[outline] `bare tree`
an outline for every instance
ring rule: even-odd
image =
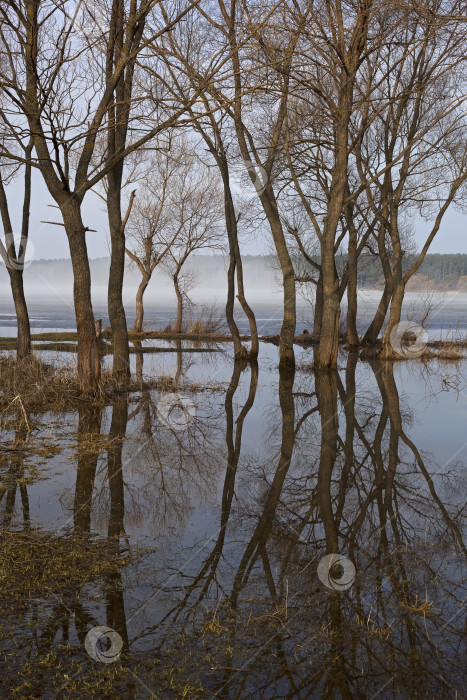
[[[169,244],[162,263],[164,271],[172,280],[177,300],[177,316],[174,329],[176,333],[182,333],[183,311],[189,289],[194,281],[192,275],[183,270],[185,263],[193,253],[205,249],[214,250],[222,248],[225,234],[222,226],[223,216],[223,196],[217,176],[213,171],[202,164],[193,153],[186,153],[184,159],[179,162],[172,178],[166,200],[170,215],[170,221],[167,227]]]
[[[56,6],[45,0],[5,0],[1,6],[2,28],[0,51],[6,58],[7,66],[0,75],[3,92],[8,104],[0,112],[3,124],[17,136],[24,133],[33,135],[35,156],[30,162],[41,171],[46,185],[60,210],[69,243],[74,275],[74,298],[78,339],[78,372],[81,389],[86,392],[96,391],[100,368],[91,299],[91,283],[86,238],[88,228],[83,221],[81,207],[85,195],[105,177],[116,178],[114,189],[118,190],[119,182],[118,164],[129,154],[141,147],[180,118],[185,108],[178,109],[172,100],[166,110],[161,109],[154,120],[142,120],[130,143],[125,142],[125,124],[131,90],[120,96],[121,83],[131,75],[132,65],[144,46],[152,46],[151,76],[157,75],[157,40],[193,8],[191,4],[169,16],[154,11],[160,6],[157,0],[133,0],[125,14],[123,0],[112,0],[111,17],[124,17],[117,28],[120,39],[116,40],[115,32],[102,26],[96,38],[79,29],[80,7],[71,2]],[[122,229],[118,228],[120,207],[116,200],[114,236],[118,251],[114,260],[114,282],[110,290],[116,318],[121,311],[119,287],[122,279]],[[97,148],[110,124],[111,128],[118,127],[119,135],[111,145],[111,152],[96,163]],[[2,147],[1,155],[18,160],[16,154]],[[152,26],[144,33],[149,12]],[[151,94],[153,81],[148,77],[146,83]],[[121,96],[125,104],[115,107]],[[123,316],[117,323],[123,329]]]
[[[177,227],[173,218],[173,208],[178,198],[177,186],[181,170],[185,167],[183,149],[175,149],[173,143],[169,142],[165,148],[157,149],[148,164],[143,186],[139,188],[128,224],[128,239],[126,249],[126,254],[142,274],[136,297],[136,315],[133,330],[138,333],[143,332],[144,312],[144,295],[156,268],[168,253],[181,231],[181,224]]]
[[[11,167],[4,168],[0,163],[0,214],[4,231],[5,245],[0,241],[0,254],[4,261],[9,275],[17,322],[17,358],[21,359],[31,355],[31,339],[29,315],[24,290],[23,273],[29,234],[31,187],[31,170],[30,157],[33,143],[29,140],[27,144],[23,145],[24,165],[14,167],[13,172]],[[11,179],[18,174],[18,169],[22,171],[24,185],[20,239],[15,241],[6,188]]]
[[[399,42],[384,47],[380,54],[382,64],[387,66],[386,77],[379,87],[379,96],[375,91],[372,107],[364,116],[365,132],[356,144],[356,163],[370,205],[377,220],[377,225],[374,236],[385,277],[385,286],[377,312],[365,336],[366,342],[375,342],[390,306],[389,318],[383,337],[383,355],[391,356],[390,333],[400,319],[406,284],[422,263],[447,211],[460,195],[467,177],[467,138],[465,110],[465,25],[457,20],[440,20],[421,11],[399,31]],[[404,265],[404,257],[412,238],[406,234],[417,216],[430,223],[421,249],[409,267]]]

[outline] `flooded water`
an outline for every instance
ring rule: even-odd
[[[141,391],[115,398],[109,405],[83,405],[68,411],[27,414],[29,433],[21,409],[2,413],[0,461],[0,518],[4,557],[1,575],[0,623],[1,697],[89,698],[462,698],[467,686],[466,610],[467,398],[464,364],[433,362],[368,363],[342,352],[338,373],[312,372],[313,349],[297,349],[297,371],[279,373],[277,348],[262,343],[258,366],[233,365],[228,344],[221,352],[139,355],[134,368],[141,382]],[[154,388],[151,378],[169,375],[166,385]],[[11,537],[20,538],[12,549]]]
[[[433,339],[459,333],[465,336],[467,329],[467,292],[452,292],[427,294],[416,292],[406,292],[402,316],[419,323],[424,317],[429,306],[430,312],[424,324]],[[71,331],[76,329],[74,311],[72,300],[59,295],[53,299],[32,294],[28,299],[28,304],[33,332]],[[256,315],[259,335],[270,335],[279,333],[282,321],[283,311],[282,295],[276,291],[275,293],[264,293],[251,299],[251,305]],[[165,302],[149,297],[145,306],[145,320],[148,328],[162,329],[174,322],[176,315],[176,303]],[[359,290],[359,312],[357,322],[359,332],[364,333],[374,315],[380,298],[380,292],[368,290]],[[9,290],[7,290],[5,299],[0,301],[0,336],[14,336],[16,332],[16,320]],[[312,306],[297,296],[297,333],[304,328],[312,329],[313,312]],[[109,324],[106,299],[99,296],[94,303],[95,318],[102,318],[104,327]],[[134,299],[127,294],[125,301],[128,326],[132,326],[135,318]],[[249,333],[248,321],[237,305],[236,312],[237,320],[241,333]],[[219,316],[224,316],[225,304],[223,300],[224,294],[218,293],[214,298]],[[195,316],[205,304],[201,303],[191,312]],[[342,315],[345,315],[345,299],[343,299]],[[223,332],[228,332],[228,328],[224,320]]]

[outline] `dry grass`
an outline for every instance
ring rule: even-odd
[[[24,412],[49,410],[60,411],[69,409],[74,406],[82,405],[82,402],[108,404],[121,388],[113,377],[110,370],[102,372],[99,390],[94,395],[83,395],[79,387],[78,378],[74,367],[70,367],[46,363],[33,356],[18,361],[15,356],[0,355],[0,410],[4,412],[10,410],[20,410]],[[136,390],[140,388],[138,383],[132,382],[124,386],[126,391]]]
[[[197,318],[191,321],[188,332],[191,335],[214,335],[220,332],[224,326],[225,320],[224,318],[214,306],[204,305],[197,314]]]

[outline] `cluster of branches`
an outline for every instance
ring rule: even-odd
[[[336,367],[342,298],[347,294],[347,333],[350,346],[361,343],[356,328],[358,258],[364,252],[380,259],[386,284],[376,314],[365,335],[365,342],[375,343],[386,321],[382,342],[383,356],[390,353],[389,335],[399,321],[406,283],[418,271],[449,207],[461,203],[467,176],[465,93],[466,40],[465,3],[460,0],[347,0],[255,2],[236,0],[86,0],[1,0],[0,5],[0,171],[0,204],[7,245],[1,250],[9,269],[19,319],[27,317],[20,264],[27,242],[32,167],[38,169],[62,216],[73,265],[80,383],[84,391],[95,391],[99,378],[99,362],[90,292],[91,282],[82,207],[85,195],[98,189],[106,200],[111,244],[108,303],[113,338],[115,375],[123,378],[129,374],[128,338],[122,291],[126,252],[142,272],[141,296],[155,266],[164,260],[181,298],[180,271],[186,256],[196,248],[221,245],[220,213],[229,249],[227,316],[236,356],[244,354],[233,313],[236,295],[250,323],[252,357],[258,352],[256,321],[245,296],[239,240],[241,209],[233,182],[240,166],[251,182],[253,208],[269,230],[282,275],[284,312],[280,341],[281,363],[293,365],[297,288],[305,284],[315,289],[314,335],[319,342],[315,364],[320,368]],[[13,240],[4,181],[22,169],[25,177],[22,236],[19,250]],[[409,268],[403,264],[416,218],[423,222],[425,240]],[[135,196],[126,192],[139,177],[145,183]],[[346,264],[341,271],[335,261],[345,251]],[[136,246],[126,245],[127,227]],[[27,352],[28,338],[17,345]]]

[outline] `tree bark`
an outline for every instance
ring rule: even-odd
[[[143,300],[144,294],[146,290],[150,280],[149,276],[143,276],[142,280],[139,285],[137,292],[136,299],[136,316],[133,329],[135,333],[142,333],[143,329],[144,315],[144,305]]]
[[[259,347],[256,320],[254,314],[245,297],[243,278],[243,268],[238,239],[238,231],[236,215],[230,187],[228,168],[226,158],[217,157],[221,169],[223,178],[226,228],[228,236],[229,248],[229,266],[227,275],[228,289],[226,308],[226,319],[233,339],[235,359],[243,359],[247,354],[241,342],[239,330],[234,318],[235,284],[235,277],[237,281],[237,297],[242,308],[249,321],[251,340],[250,357],[257,358]]]
[[[334,251],[334,236],[323,236],[322,257],[321,263],[323,278],[323,307],[322,326],[319,344],[315,361],[317,369],[331,369],[337,367],[338,343],[338,334],[340,314],[339,281],[335,264]]]
[[[30,323],[27,305],[24,292],[23,277],[23,270],[9,270],[11,288],[14,302],[17,321],[17,359],[23,359],[27,357],[31,354],[31,342]]]
[[[240,358],[245,350],[241,342],[239,330],[234,318],[235,285],[236,261],[235,253],[233,250],[231,245],[230,234],[228,234],[229,242],[229,264],[227,272],[227,289],[226,312],[226,319],[232,338],[234,349],[234,354],[235,358]],[[230,229],[227,226],[227,231]]]
[[[180,288],[177,276],[174,276],[173,279],[174,287],[177,299],[177,315],[174,332],[179,334],[182,333],[183,309],[183,295]]]
[[[396,280],[391,303],[389,319],[384,332],[382,340],[382,346],[380,356],[381,358],[386,359],[394,357],[395,352],[391,345],[390,336],[393,328],[399,323],[401,318],[402,304],[404,299],[405,289],[405,285],[402,279]]]
[[[314,320],[313,329],[312,335],[313,339],[319,340],[321,333],[322,326],[323,304],[323,284],[322,269],[320,271],[316,287],[315,298]]]
[[[30,201],[31,191],[31,166],[28,162],[25,167],[25,184],[22,219],[21,244],[23,246],[22,257],[17,261],[15,243],[13,239],[12,227],[7,198],[2,179],[0,173],[0,213],[5,235],[5,249],[7,256],[5,262],[9,275],[17,322],[17,359],[23,359],[31,354],[31,345],[30,322],[24,291],[23,276],[24,247],[27,243],[29,227]],[[25,153],[25,157],[30,157],[30,151]]]
[[[379,302],[378,308],[371,322],[366,331],[363,339],[363,343],[369,345],[374,345],[376,342],[385,320],[391,299],[392,293],[392,281],[386,280],[383,292]]]
[[[357,298],[358,266],[357,233],[355,227],[351,225],[349,231],[348,258],[347,303],[348,301],[347,314],[347,336],[349,347],[355,347],[359,345],[359,338],[357,330],[357,307],[358,303]]]
[[[60,207],[69,243],[74,279],[73,291],[78,341],[78,378],[80,390],[85,393],[92,393],[98,390],[100,376],[100,364],[91,297],[91,279],[86,240],[86,230],[82,221],[80,207],[73,196],[69,196]]]
[[[122,294],[125,264],[125,238],[122,228],[122,219],[120,209],[120,191],[114,191],[111,197],[109,186],[108,205],[108,212],[111,246],[111,255],[108,286],[108,310],[110,323],[112,330],[113,358],[113,375],[121,381],[130,376],[129,359],[129,348],[127,324]]]

